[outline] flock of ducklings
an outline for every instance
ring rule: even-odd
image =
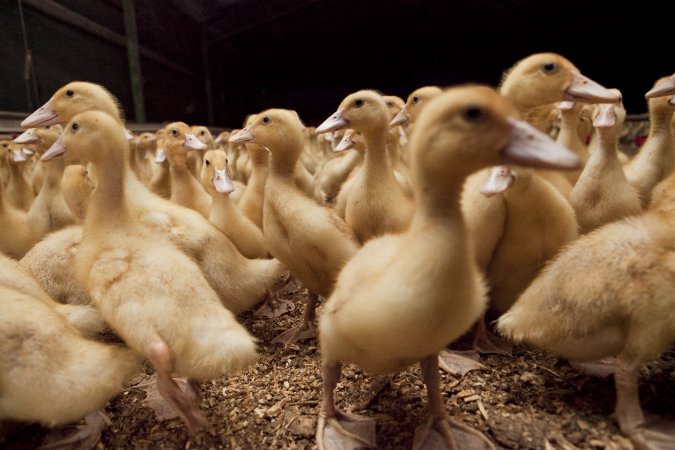
[[[293,110],[271,109],[249,116],[243,128],[213,137],[207,128],[175,122],[155,132],[132,136],[125,128],[117,101],[103,87],[82,81],[67,84],[21,124],[27,131],[12,141],[1,141],[0,257],[0,418],[56,426],[86,417],[91,428],[70,439],[94,444],[105,422],[100,409],[147,360],[157,371],[157,388],[194,437],[203,432],[208,422],[198,407],[201,384],[256,362],[256,340],[237,320],[237,314],[257,307],[273,321],[286,307],[273,291],[276,282],[291,275],[309,290],[303,321],[274,340],[286,344],[317,337],[323,366],[323,396],[316,433],[318,449],[376,447],[374,419],[339,411],[333,398],[343,363],[355,363],[370,373],[389,374],[419,362],[428,394],[428,416],[415,433],[413,448],[489,449],[495,446],[485,435],[449,417],[441,399],[438,368],[460,375],[466,371],[466,358],[444,348],[475,326],[474,349],[479,352],[509,353],[510,342],[525,342],[568,359],[613,371],[616,383],[616,421],[638,449],[674,448],[675,435],[647,427],[637,392],[640,367],[669,349],[675,338],[675,145],[671,135],[675,108],[675,76],[660,79],[648,94],[651,132],[638,154],[630,159],[617,150],[617,136],[625,116],[620,94],[584,77],[572,63],[560,55],[545,53],[528,56],[506,72],[498,91],[485,86],[421,87],[404,100],[366,89],[347,96],[328,119],[315,129],[306,128]],[[128,345],[116,347],[93,338],[107,326]],[[562,118],[557,143],[547,133],[557,113]],[[498,315],[495,336],[484,323],[486,313]],[[175,382],[173,375],[188,377],[186,392]],[[320,296],[326,305],[317,319],[315,310]],[[593,124],[595,132],[588,146],[584,140]]]

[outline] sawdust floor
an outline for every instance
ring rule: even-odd
[[[305,289],[295,287],[283,293],[283,297],[295,301],[296,309],[274,320],[259,318],[248,312],[240,319],[259,341],[260,359],[256,365],[235,375],[204,384],[201,407],[211,423],[211,432],[199,443],[189,438],[186,428],[178,418],[158,420],[155,411],[145,404],[152,369],[149,365],[121,394],[110,401],[106,410],[113,424],[104,433],[97,447],[101,449],[131,448],[136,449],[240,448],[245,449],[315,449],[314,433],[321,394],[320,358],[316,340],[308,340],[285,349],[281,345],[269,343],[273,338],[293,324],[299,323],[307,294]],[[632,449],[631,443],[621,435],[611,415],[614,405],[614,383],[612,377],[600,379],[581,374],[566,362],[539,351],[520,346],[515,348],[513,358],[491,355],[481,357],[486,368],[470,372],[460,380],[442,374],[442,389],[447,409],[451,415],[484,432],[498,448],[517,449]],[[346,364],[336,394],[336,400],[341,409],[377,418],[377,442],[380,449],[411,449],[414,430],[424,416],[426,392],[417,365],[388,379],[363,373],[357,366]],[[675,354],[670,352],[643,369],[640,390],[643,407],[648,413],[667,419],[675,419]],[[36,425],[26,425],[11,433],[0,446],[9,449],[36,448],[48,432]],[[466,348],[467,343],[460,340],[454,348]],[[172,415],[165,410],[157,413]]]

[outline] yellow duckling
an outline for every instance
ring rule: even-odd
[[[9,420],[25,422],[38,422],[49,427],[64,425],[86,416],[87,424],[71,435],[51,445],[81,444],[81,448],[94,448],[109,421],[100,410],[108,400],[121,391],[124,384],[139,370],[140,362],[138,356],[130,350],[86,339],[60,314],[49,304],[25,291],[14,289],[1,283],[0,288],[0,371],[3,375],[0,385],[0,421]],[[4,272],[5,264],[0,263]]]
[[[386,233],[396,233],[406,231],[412,216],[413,203],[410,197],[406,196],[394,175],[391,162],[387,154],[386,146],[390,117],[385,101],[378,92],[363,90],[350,95],[345,98],[336,112],[317,128],[317,133],[325,133],[347,127],[362,132],[367,144],[365,158],[362,168],[358,173],[349,191],[345,213],[345,221],[354,231],[361,243]]]
[[[36,196],[32,186],[32,182],[29,179],[29,174],[28,167],[30,164],[28,159],[22,150],[23,144],[10,144],[7,153],[6,159],[8,170],[8,180],[4,193],[9,204],[23,211],[28,211]]]
[[[19,209],[9,202],[5,194],[6,188],[0,181],[0,231],[0,252],[15,259],[20,259],[38,242],[40,237],[34,231],[27,217],[27,212]]]
[[[547,162],[554,165],[561,156],[568,157],[569,152],[530,126],[513,118],[515,112],[509,102],[490,88],[479,86],[467,86],[451,89],[430,101],[419,116],[409,144],[411,155],[416,208],[413,220],[407,231],[372,239],[345,266],[320,318],[320,345],[324,367],[324,395],[317,431],[318,448],[354,448],[358,446],[375,446],[374,420],[340,412],[335,407],[333,393],[340,376],[340,363],[352,362],[373,373],[387,373],[400,370],[419,361],[428,393],[430,418],[416,430],[414,449],[423,448],[434,440],[443,440],[448,448],[495,448],[482,434],[448,417],[439,391],[438,352],[469,329],[485,309],[487,290],[476,264],[460,205],[462,186],[468,175],[482,168],[508,161],[531,165]]]
[[[585,362],[615,356],[616,417],[622,432],[630,437],[637,449],[657,449],[672,448],[675,435],[650,430],[645,423],[638,395],[639,370],[642,366],[670,348],[675,340],[675,299],[672,294],[675,284],[673,264],[675,257],[675,229],[672,225],[675,215],[675,196],[663,196],[648,212],[605,225],[569,244],[553,259],[525,291],[509,311],[498,320],[498,331],[518,342],[525,342],[564,358]]]
[[[193,209],[208,219],[212,200],[210,195],[205,191],[198,179],[193,176],[188,163],[188,154],[192,151],[201,151],[206,149],[206,145],[195,137],[188,125],[182,122],[175,122],[168,125],[165,129],[163,148],[170,165],[171,181],[172,190],[171,195],[171,201],[182,206]]]
[[[63,160],[43,163],[44,175],[40,191],[29,209],[27,217],[36,235],[41,239],[47,234],[76,223],[74,214],[69,208],[61,191],[61,184],[65,165]],[[35,143],[38,155],[42,154],[55,142],[62,130],[58,124],[50,127],[29,129],[13,141],[17,144]]]
[[[215,140],[209,129],[205,126],[199,125],[194,125],[190,127],[190,133],[196,137],[200,142],[204,143],[206,147],[198,151],[188,153],[188,159],[189,167],[195,178],[199,180],[201,170],[203,163],[203,155],[204,151],[216,148]]]
[[[575,211],[581,233],[587,233],[607,223],[612,222],[627,216],[638,214],[642,211],[640,197],[635,187],[628,182],[618,155],[618,135],[625,118],[625,110],[621,103],[616,104],[601,104],[596,106],[593,116],[593,124],[599,137],[593,142],[594,148],[583,171],[572,192],[569,200]]]
[[[317,175],[315,185],[315,199],[321,203],[326,204],[330,204],[337,203],[337,197],[340,192],[347,192],[349,188],[344,191],[342,189],[346,181],[357,167],[362,163],[365,150],[365,141],[362,141],[361,135],[357,132],[353,130],[346,130],[343,137],[334,150],[335,155],[324,164]],[[344,207],[346,202],[342,201],[342,212],[337,214],[344,217]],[[357,144],[354,142],[360,138],[359,149],[356,149]],[[343,194],[343,199],[346,200],[346,195]],[[359,137],[351,138],[355,135]]]
[[[89,176],[86,167],[78,164],[65,166],[61,182],[61,190],[65,201],[78,223],[83,223],[85,216],[90,195],[94,188],[93,182]]]
[[[670,175],[675,167],[675,154],[671,126],[671,122],[675,108],[675,75],[668,78],[662,78],[656,82],[654,88],[647,93],[650,121],[650,131],[647,139],[643,144],[638,153],[624,168],[627,179],[639,192],[643,208],[647,207],[650,202],[652,189],[661,181]]]
[[[408,97],[404,106],[390,122],[390,126],[393,127],[406,124],[414,124],[420,111],[426,103],[443,92],[441,88],[437,86],[424,86],[413,91]]]
[[[410,185],[410,171],[408,167],[403,161],[401,157],[402,152],[400,128],[391,127],[388,131],[386,146],[388,155],[391,162],[395,177],[401,186],[406,195],[412,196],[412,189]],[[397,115],[406,105],[401,98],[397,96],[383,96],[390,114],[390,120],[393,120]]]
[[[170,199],[171,195],[171,179],[170,164],[166,157],[166,153],[164,149],[164,129],[161,129],[156,132],[156,148],[154,154],[154,162],[156,166],[147,188],[153,193],[165,199]]]
[[[135,140],[135,145],[129,147],[132,149],[131,158],[131,167],[140,181],[146,184],[150,182],[153,174],[151,162],[151,157],[155,154],[157,139],[154,133],[148,132],[142,132]]]
[[[277,260],[248,259],[241,255],[231,241],[205,218],[195,211],[154,195],[138,180],[130,169],[127,168],[125,188],[130,210],[137,219],[156,233],[164,234],[180,249],[198,263],[209,283],[216,291],[224,305],[235,314],[250,309],[267,295],[270,287],[286,272]],[[105,112],[121,123],[119,106],[115,98],[102,86],[85,82],[71,82],[59,89],[46,104],[22,122],[22,126],[66,122],[79,112],[93,110]],[[78,243],[77,237],[71,227],[71,235],[51,234],[32,249],[33,256],[30,260],[31,266],[26,266],[40,280],[51,277],[64,276],[74,281],[73,260]],[[56,241],[60,237],[64,238],[63,242]],[[45,252],[38,255],[40,248]],[[80,297],[87,295],[83,291]],[[57,297],[48,290],[53,297]]]
[[[148,358],[158,373],[158,390],[173,407],[193,434],[198,433],[208,422],[188,397],[199,398],[199,383],[221,376],[252,363],[256,359],[255,341],[222,304],[197,265],[164,237],[153,232],[135,219],[124,186],[129,169],[128,148],[123,128],[116,119],[103,112],[89,111],[75,115],[67,125],[61,138],[42,156],[43,160],[64,156],[87,160],[96,168],[98,182],[89,204],[82,241],[75,258],[76,273],[80,283],[90,295],[105,321],[131,347]],[[190,394],[184,393],[171,377],[174,371],[189,378]]]
[[[582,162],[584,167],[589,158],[589,152],[585,143],[585,138],[587,133],[582,137],[579,132],[582,115],[586,105],[569,101],[563,101],[558,104],[558,109],[560,112],[560,131],[557,137],[556,141],[560,144],[573,151]],[[581,170],[576,171],[571,171],[565,174],[573,187],[581,174]]]
[[[265,189],[265,185],[269,170],[269,151],[263,146],[258,144],[248,143],[244,145],[253,167],[247,184],[244,189],[240,199],[238,205],[242,212],[262,230],[263,224],[264,193]],[[252,123],[255,117],[251,115],[248,120]]]
[[[317,204],[314,200],[306,196],[294,182],[293,175],[303,144],[303,126],[295,111],[272,109],[260,113],[251,124],[230,137],[232,143],[248,142],[263,145],[269,149],[271,155],[270,168],[265,187],[263,225],[263,231],[268,251],[276,258],[308,289],[310,293],[302,324],[279,336],[276,340],[287,344],[314,334],[315,308],[319,295],[326,297],[331,294],[338,274],[344,265],[358,249],[358,244],[352,230],[328,208]]]
[[[350,190],[355,180],[357,174],[362,167],[363,162],[366,149],[366,142],[362,133],[355,130],[347,129],[342,139],[333,151],[338,152],[354,149],[355,165],[347,175],[347,179],[342,182],[337,195],[334,208],[338,216],[344,219]]]
[[[243,213],[234,202],[230,200],[229,195],[234,189],[234,185],[227,172],[226,153],[220,150],[209,150],[204,155],[201,173],[201,180],[202,184],[213,200],[209,215],[209,221],[217,227],[230,238],[241,254],[248,258],[266,258],[268,254],[261,229],[247,217]]]

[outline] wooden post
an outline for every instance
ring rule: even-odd
[[[132,95],[134,105],[135,121],[140,123],[146,122],[141,70],[135,12],[133,0],[123,0],[123,8],[125,28],[127,52]]]

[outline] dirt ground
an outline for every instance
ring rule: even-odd
[[[255,317],[251,312],[242,316],[241,321],[260,341],[260,359],[255,366],[227,378],[215,380],[204,385],[201,407],[211,423],[211,432],[199,443],[189,438],[186,428],[178,418],[158,420],[153,409],[144,403],[152,370],[149,366],[121,394],[110,401],[106,408],[112,423],[97,445],[98,449],[309,449],[316,448],[314,434],[321,395],[320,357],[316,340],[308,340],[285,349],[279,344],[269,343],[273,338],[292,324],[299,323],[307,294],[303,288],[292,288],[281,295],[297,304],[295,310],[273,320]],[[611,415],[614,407],[614,384],[612,378],[600,379],[581,374],[566,362],[539,351],[520,346],[515,348],[513,358],[495,355],[481,358],[486,368],[470,372],[460,380],[442,374],[442,389],[449,414],[484,432],[499,449],[633,449],[632,444],[621,435]],[[346,365],[335,397],[341,409],[377,418],[377,442],[380,449],[411,449],[414,430],[424,416],[426,390],[421,380],[418,365],[395,375],[390,379],[368,375],[353,365]],[[647,413],[667,419],[675,419],[675,353],[671,351],[643,370],[640,388],[642,404]],[[7,449],[25,449],[38,447],[48,432],[37,425],[26,425],[12,432],[0,446]],[[467,343],[460,340],[454,348],[466,348]]]

